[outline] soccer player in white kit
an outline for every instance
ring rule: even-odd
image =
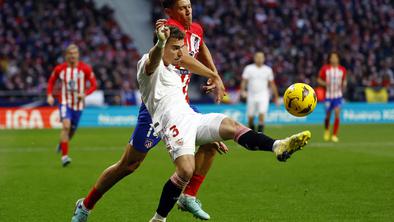
[[[272,68],[264,64],[265,57],[263,52],[256,52],[254,58],[254,63],[246,66],[244,69],[242,76],[241,89],[241,97],[247,99],[247,106],[248,124],[250,129],[255,129],[254,120],[255,116],[258,115],[258,125],[257,132],[263,132],[264,128],[264,119],[267,113],[270,99],[270,87],[274,95],[274,101],[278,106],[279,98],[278,93],[276,85],[274,81],[274,74]]]
[[[137,78],[140,88],[142,99],[151,115],[154,132],[160,136],[166,144],[169,153],[176,167],[176,171],[164,185],[159,204],[155,214],[150,222],[164,221],[193,174],[195,166],[195,146],[212,142],[232,139],[247,149],[274,152],[278,160],[283,161],[289,158],[291,154],[305,146],[312,135],[308,130],[282,140],[275,140],[261,133],[257,133],[220,113],[201,114],[194,111],[186,101],[181,90],[182,86],[181,74],[177,73],[175,66],[179,64],[183,55],[184,39],[184,33],[174,26],[157,26],[156,33],[159,40],[152,49],[139,60],[137,67]],[[209,75],[201,75],[210,79],[217,87],[217,98],[219,102],[224,95],[223,84],[218,74],[211,71]]]

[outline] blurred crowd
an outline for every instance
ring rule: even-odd
[[[239,87],[242,71],[245,65],[252,62],[254,52],[261,50],[266,53],[266,63],[274,69],[277,83],[282,90],[295,81],[304,81],[316,87],[316,77],[328,54],[332,51],[339,52],[342,64],[349,71],[347,98],[351,100],[361,100],[355,90],[360,86],[385,87],[390,89],[394,98],[394,80],[393,76],[394,58],[394,8],[391,0],[373,0],[369,1],[355,0],[332,1],[302,0],[192,0],[194,20],[201,23],[205,32],[205,41],[211,51],[218,69],[230,91],[236,91]],[[131,38],[123,33],[115,19],[111,8],[107,7],[97,8],[92,0],[69,1],[65,0],[43,0],[39,1],[27,0],[0,0],[0,91],[22,90],[26,92],[39,93],[45,91],[49,76],[54,66],[63,61],[65,47],[73,41],[80,47],[82,61],[92,65],[98,80],[98,87],[105,92],[107,104],[134,104],[136,100],[136,63],[140,56]],[[154,0],[152,15],[153,21],[164,17],[159,0]]]
[[[242,71],[245,65],[252,62],[254,52],[261,50],[265,52],[268,65],[272,66],[276,75],[276,82],[282,89],[296,81],[306,82],[316,86],[316,78],[320,68],[326,61],[328,55],[332,50],[340,53],[342,65],[348,70],[348,99],[356,100],[354,91],[357,86],[367,86],[393,88],[394,46],[394,6],[391,0],[373,0],[369,1],[351,0],[336,1],[332,0],[252,0],[192,0],[194,21],[201,22],[205,31],[205,41],[211,51],[218,69],[224,78],[227,88],[238,88],[240,83]],[[158,0],[156,0],[153,15],[153,21],[164,16]]]
[[[56,64],[63,62],[65,47],[71,43],[76,43],[80,48],[81,60],[91,65],[98,80],[98,88],[104,90],[108,96],[109,103],[116,104],[135,104],[135,99],[131,92],[135,91],[136,62],[139,58],[139,54],[136,49],[131,38],[123,33],[114,18],[112,9],[107,7],[97,8],[92,0],[69,1],[65,0],[42,0],[38,1],[28,0],[0,0],[0,90],[22,90],[26,92],[43,92],[46,88],[48,78]],[[122,93],[118,92],[111,93],[111,91],[122,89]]]

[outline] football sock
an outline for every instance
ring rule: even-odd
[[[255,130],[255,125],[253,124],[249,124],[249,128],[252,130]]]
[[[264,125],[263,124],[259,124],[258,126],[258,130],[256,131],[263,133],[264,129]]]
[[[188,181],[186,181],[180,177],[175,173],[174,174],[166,183],[163,188],[158,208],[157,207],[156,213],[163,217],[164,218],[166,218],[168,214],[171,210],[182,192],[183,188],[187,185]]]
[[[184,194],[195,197],[196,196],[199,189],[205,178],[205,176],[194,174],[190,181],[186,187],[184,191]]]
[[[261,133],[258,133],[244,126],[240,126],[237,130],[235,134],[234,141],[249,150],[255,151],[259,150],[264,151],[270,151],[272,152],[273,145],[275,141],[275,140]]]
[[[340,120],[339,118],[335,118],[334,126],[333,131],[333,135],[335,135],[336,137],[339,128]]]
[[[68,142],[61,142],[60,144],[62,152],[62,156],[64,156],[68,155]]]
[[[83,204],[86,208],[90,210],[94,208],[94,206],[97,202],[102,196],[103,194],[94,187],[93,187],[86,198],[84,199]]]
[[[325,119],[325,129],[328,130],[329,130],[330,124],[330,119],[331,118],[327,117]]]

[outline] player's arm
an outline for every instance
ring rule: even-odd
[[[274,80],[270,80],[269,83],[271,89],[274,94],[274,101],[277,106],[279,103],[279,96],[276,84]]]
[[[181,63],[180,65],[185,68],[191,72],[204,77],[213,79],[220,78],[220,77],[217,72],[216,72],[211,69],[210,69],[198,60],[191,56],[187,53],[187,49],[184,48],[185,51],[186,49],[186,53],[184,50],[184,53],[182,57]]]
[[[54,103],[53,90],[55,83],[59,76],[59,72],[56,71],[56,67],[55,69],[52,73],[48,81],[47,90],[47,103],[52,106]]]
[[[218,73],[218,72],[214,63],[213,60],[212,56],[208,48],[205,43],[206,42],[202,42],[202,45],[200,46],[198,55],[197,59],[208,68],[213,71],[213,72]]]
[[[244,78],[242,78],[240,90],[241,92],[241,97],[242,99],[246,99],[247,95],[246,87],[248,83],[248,79]]]
[[[344,73],[342,79],[342,92],[346,92],[345,91],[347,87],[347,73],[345,69],[343,71]]]
[[[321,86],[325,88],[327,84],[326,83],[325,78],[326,80],[325,70],[323,66],[320,71],[317,79],[317,83]]]
[[[86,90],[85,95],[86,96],[92,94],[97,88],[97,83],[96,78],[93,72],[91,72],[87,80],[89,81],[90,85],[90,87]]]
[[[153,74],[154,72],[158,67],[162,59],[165,45],[167,40],[170,35],[170,31],[169,28],[164,25],[165,24],[165,20],[158,20],[156,23],[156,34],[158,39],[156,44],[151,48],[149,52],[149,56],[145,64],[145,74],[149,76]]]
[[[220,76],[217,72],[215,72],[208,68],[199,61],[191,56],[187,53],[184,53],[182,57],[181,64],[181,66],[187,69],[193,73],[207,78],[212,82],[212,86],[217,90],[217,102],[220,102],[223,97],[225,94],[225,88]]]

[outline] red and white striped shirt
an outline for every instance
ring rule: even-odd
[[[323,79],[326,83],[326,91],[325,93],[326,99],[330,99],[341,98],[343,95],[342,90],[343,92],[343,85],[346,78],[346,69],[342,66],[338,65],[340,66],[335,67],[331,65],[324,65],[321,69],[319,75],[319,77]]]
[[[185,33],[185,37],[184,39],[185,43],[188,48],[189,54],[195,58],[196,58],[199,52],[200,47],[203,43],[203,30],[200,24],[193,22],[188,30],[184,28],[184,26],[176,20],[169,18],[167,21],[167,25],[174,26],[176,27]],[[180,75],[181,73],[181,78],[183,85],[183,92],[185,96],[187,102],[189,103],[188,88],[191,78],[192,73],[189,71],[181,67],[177,67]]]
[[[89,95],[95,91],[97,86],[95,77],[91,67],[86,64],[82,62],[78,62],[78,64],[74,67],[68,66],[68,64],[64,63],[56,66],[48,82],[47,95],[51,95],[53,91],[54,85],[57,79],[61,79],[61,92],[59,96],[59,103],[66,105],[70,108],[74,110],[83,110],[84,106],[84,100],[77,99],[79,94]],[[88,80],[90,83],[90,87],[86,90]]]

